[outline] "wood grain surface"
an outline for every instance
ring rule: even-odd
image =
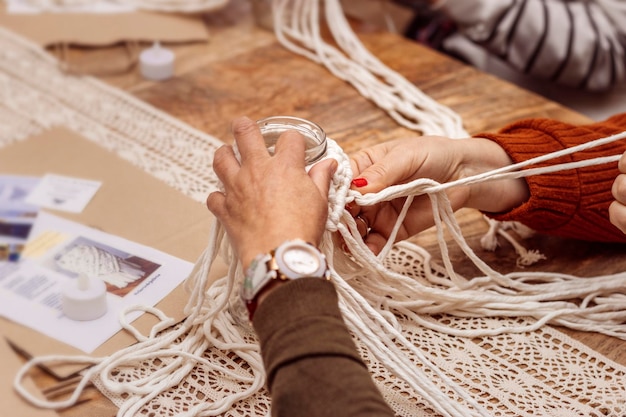
[[[181,76],[135,92],[138,97],[202,130],[212,134],[225,141],[229,140],[229,123],[234,117],[245,115],[257,119],[273,115],[296,115],[316,122],[348,152],[382,141],[408,135],[415,136],[414,132],[400,126],[372,102],[364,98],[349,84],[331,75],[325,68],[282,47],[277,40],[246,52],[193,69]],[[588,121],[583,116],[479,71],[412,42],[388,33],[370,33],[362,36],[365,45],[385,63],[405,76],[425,93],[463,116],[466,130],[473,133],[495,129],[520,118],[541,116],[576,122]]]

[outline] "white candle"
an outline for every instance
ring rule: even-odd
[[[155,42],[152,47],[149,48],[142,51],[139,58],[140,70],[143,77],[150,80],[164,80],[173,76],[174,70],[174,53],[170,50],[162,47],[159,42]]]
[[[65,316],[70,319],[80,321],[85,321],[94,320],[104,315],[107,310],[107,303],[106,294],[107,296],[106,284],[100,279],[81,274],[76,282],[70,282],[64,287],[61,295],[62,309]]]

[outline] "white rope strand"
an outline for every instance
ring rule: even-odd
[[[443,135],[454,138],[463,138],[469,136],[462,126],[461,118],[449,108],[440,104],[425,94],[414,85],[390,69],[363,47],[350,27],[338,0],[323,0],[326,22],[340,49],[334,47],[325,42],[320,32],[320,0],[274,0],[273,6],[274,16],[274,28],[277,38],[286,48],[315,62],[322,64],[335,76],[353,85],[362,96],[371,100],[384,110],[398,123],[413,130],[420,131],[424,134],[432,134]]]
[[[466,243],[445,193],[448,184],[439,185],[430,180],[406,184],[393,190],[394,196],[409,195],[417,190],[430,196],[444,264],[442,270],[430,264],[430,258],[421,259],[428,282],[413,279],[388,267],[365,246],[354,220],[344,207],[347,200],[362,204],[373,204],[390,199],[386,192],[361,196],[350,191],[351,174],[348,157],[332,139],[328,139],[328,155],[339,162],[329,193],[329,218],[322,246],[334,271],[349,271],[343,281],[334,273],[339,295],[340,307],[351,329],[386,368],[408,384],[443,415],[458,416],[469,415],[465,408],[443,396],[424,374],[415,370],[407,371],[409,355],[435,374],[467,404],[472,404],[471,415],[487,415],[469,395],[441,372],[404,338],[392,314],[399,314],[427,328],[456,336],[481,337],[505,333],[533,331],[549,323],[580,330],[600,332],[626,340],[626,273],[587,278],[551,273],[527,273],[499,274],[479,258]],[[185,310],[189,316],[176,328],[158,334],[153,330],[148,337],[136,333],[139,342],[106,358],[90,359],[95,365],[85,373],[84,380],[68,400],[56,402],[38,400],[21,386],[24,375],[32,366],[50,361],[78,359],[62,357],[49,357],[30,362],[19,372],[15,382],[17,391],[31,403],[47,408],[63,408],[75,403],[88,380],[97,376],[108,391],[128,395],[117,416],[133,416],[159,394],[181,384],[198,363],[238,381],[245,388],[192,409],[198,415],[217,415],[233,404],[258,392],[264,385],[264,371],[258,346],[249,330],[239,325],[228,306],[241,279],[241,268],[220,225],[215,222],[209,237],[209,242],[186,283],[191,295]],[[507,328],[457,329],[421,315],[445,314],[463,317],[533,317],[536,321]],[[447,245],[442,233],[445,226],[456,242],[486,276],[470,279],[457,275],[447,254]],[[234,353],[249,365],[249,375],[236,374],[225,365],[207,362],[201,354],[211,346]],[[168,361],[149,378],[121,382],[115,375],[117,371],[155,358]],[[218,252],[225,256],[230,266],[228,275],[212,284],[208,283],[208,272]],[[513,169],[509,167],[482,174],[468,181],[489,181]],[[605,157],[564,165],[567,169],[605,162]],[[349,250],[350,255],[335,247],[332,233],[339,233]],[[619,140],[623,134],[594,142],[593,146],[600,146],[610,140]],[[523,176],[542,171],[523,170],[513,174]],[[412,251],[414,245],[404,241],[399,247]],[[445,272],[448,278],[432,276],[431,271]],[[546,161],[564,152],[542,156]],[[406,206],[397,221],[402,222],[406,213]],[[424,252],[417,249],[412,252],[417,255]],[[371,333],[378,326],[380,334]]]
[[[362,195],[349,189],[352,174],[348,157],[332,139],[328,139],[328,155],[339,162],[329,190],[329,212],[321,249],[327,256],[339,297],[340,309],[350,330],[377,360],[441,415],[457,417],[490,415],[471,390],[465,388],[427,357],[419,347],[412,344],[404,332],[399,318],[444,334],[474,338],[510,333],[532,332],[550,323],[575,329],[598,332],[626,340],[626,272],[596,277],[582,277],[546,272],[520,272],[501,274],[477,256],[465,240],[446,194],[452,187],[507,178],[516,178],[615,162],[618,155],[536,168],[526,168],[532,165],[626,138],[624,133],[446,184],[423,179],[392,187],[375,194]],[[200,402],[180,412],[180,416],[212,416],[225,414],[238,402],[254,397],[263,389],[265,375],[259,346],[252,331],[238,315],[236,300],[243,271],[221,225],[215,221],[205,250],[184,284],[190,295],[184,310],[186,318],[173,327],[171,319],[150,308],[135,308],[156,315],[160,322],[145,336],[126,321],[126,311],[121,319],[125,328],[139,341],[104,358],[51,356],[32,359],[21,368],[14,381],[17,392],[29,402],[41,408],[61,409],[74,405],[89,382],[97,380],[108,391],[124,396],[117,417],[134,417],[149,408],[156,397],[166,395],[193,376],[194,369],[201,364],[212,375],[223,375],[237,387],[221,391],[219,397]],[[323,41],[320,26],[320,2],[316,0],[274,0],[274,21],[277,37],[285,47],[327,67],[336,76],[351,83],[364,96],[376,103],[400,124],[427,134],[466,137],[459,116],[424,94],[369,53],[351,30],[337,0],[325,0],[325,19],[340,50]],[[23,388],[23,379],[32,367],[59,361],[92,365],[68,399],[60,401],[40,400]],[[408,198],[381,255],[375,256],[366,246],[351,215],[345,208],[346,203],[354,202],[364,207],[398,198]],[[443,265],[435,264],[425,250],[407,241],[393,243],[413,198],[423,193],[430,197]],[[485,317],[530,317],[534,319],[510,323],[510,327],[457,328],[453,323],[432,319],[433,314],[462,318]],[[444,229],[483,275],[469,278],[457,273],[450,257]],[[207,361],[203,355],[209,349],[216,349],[234,356],[244,367],[236,369],[227,361]],[[230,266],[227,275],[213,282],[209,282],[209,272],[218,255]],[[141,377],[125,379],[124,371],[159,361],[159,365]],[[406,265],[390,262],[396,251],[402,251],[421,274],[411,274]],[[337,235],[345,243],[348,253],[336,245]],[[444,391],[431,378],[432,374],[444,385]],[[492,233],[504,233],[499,225]]]
[[[520,171],[523,168],[575,153],[611,143],[620,140],[626,139],[626,132],[620,133],[561,150],[497,169],[446,183],[440,184],[428,179],[418,179],[408,183],[390,186],[376,194],[363,194],[353,191],[354,201],[361,206],[367,206],[383,201],[388,201],[411,195],[435,194],[435,193],[459,186],[476,184],[481,182],[512,178],[519,178],[532,175],[536,175],[609,163],[618,161],[622,154],[595,158],[578,161],[552,165]]]

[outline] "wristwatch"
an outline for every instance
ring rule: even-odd
[[[258,297],[274,280],[287,281],[307,277],[329,279],[330,275],[327,265],[325,256],[313,245],[302,240],[297,239],[286,241],[268,254],[261,254],[254,258],[246,272],[241,292],[241,296],[248,310],[250,321],[256,309]]]

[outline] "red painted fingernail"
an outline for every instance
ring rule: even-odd
[[[358,188],[366,186],[368,183],[366,179],[364,178],[357,178],[352,181],[353,186],[358,187]]]

